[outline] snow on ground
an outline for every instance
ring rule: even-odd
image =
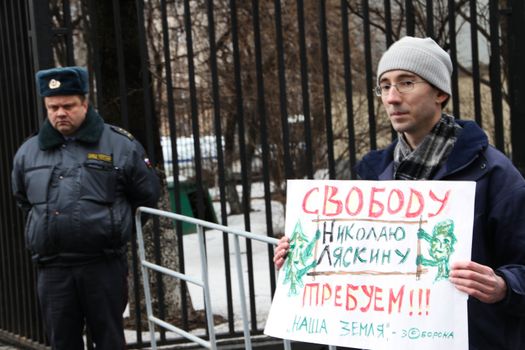
[[[224,259],[223,236],[222,232],[211,230],[206,232],[206,243],[208,258],[208,269],[212,308],[214,313],[227,317],[226,273]],[[256,307],[259,327],[263,327],[271,304],[270,278],[269,271],[274,266],[270,262],[271,258],[268,253],[268,244],[264,242],[252,241],[252,252]],[[184,235],[185,268],[188,275],[201,276],[201,267],[199,255],[198,234]],[[233,307],[236,324],[242,324],[240,296],[240,289],[238,285],[235,251],[234,234],[229,234],[229,245],[230,269],[232,281]],[[252,211],[250,215],[251,233],[267,236],[265,207],[263,199],[252,200]],[[272,202],[272,211],[273,233],[283,232],[284,224],[284,214],[283,207],[280,203]],[[246,304],[249,309],[248,282],[248,268],[246,252],[246,239],[241,237],[239,241],[246,297]],[[201,288],[190,284],[189,289],[195,309],[204,309],[204,304]],[[244,215],[230,215],[228,219],[228,227],[240,230],[245,230]],[[254,187],[254,196],[257,196],[258,187]],[[216,207],[217,216],[220,217],[220,208]]]

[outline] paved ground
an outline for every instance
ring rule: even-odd
[[[1,340],[0,341],[0,350],[19,350],[22,348],[11,346],[13,345],[8,345],[8,344]]]

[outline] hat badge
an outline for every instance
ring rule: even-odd
[[[59,81],[55,79],[51,79],[49,82],[48,87],[51,89],[56,89],[60,87],[61,85],[60,81]]]

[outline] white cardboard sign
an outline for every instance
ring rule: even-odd
[[[265,334],[281,338],[314,343],[370,349],[390,349],[463,350],[468,348],[467,296],[456,290],[448,280],[449,268],[453,261],[470,260],[475,190],[475,182],[431,181],[346,181],[324,180],[288,180],[285,234],[291,239],[291,248],[279,275],[277,287],[265,328]]]

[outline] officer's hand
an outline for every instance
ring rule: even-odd
[[[289,243],[289,238],[285,236],[283,236],[279,241],[279,242],[276,248],[275,248],[273,260],[275,265],[277,269],[280,269],[284,263],[285,260],[290,246]]]
[[[417,234],[418,239],[424,239],[426,235],[426,233],[423,229],[419,228],[421,229],[418,229]]]
[[[506,283],[504,279],[496,274],[492,268],[470,261],[465,261],[461,262],[456,262],[451,265],[451,270],[449,280],[454,284],[457,289],[466,293],[485,303],[495,303],[504,299],[506,295],[507,289]]]

